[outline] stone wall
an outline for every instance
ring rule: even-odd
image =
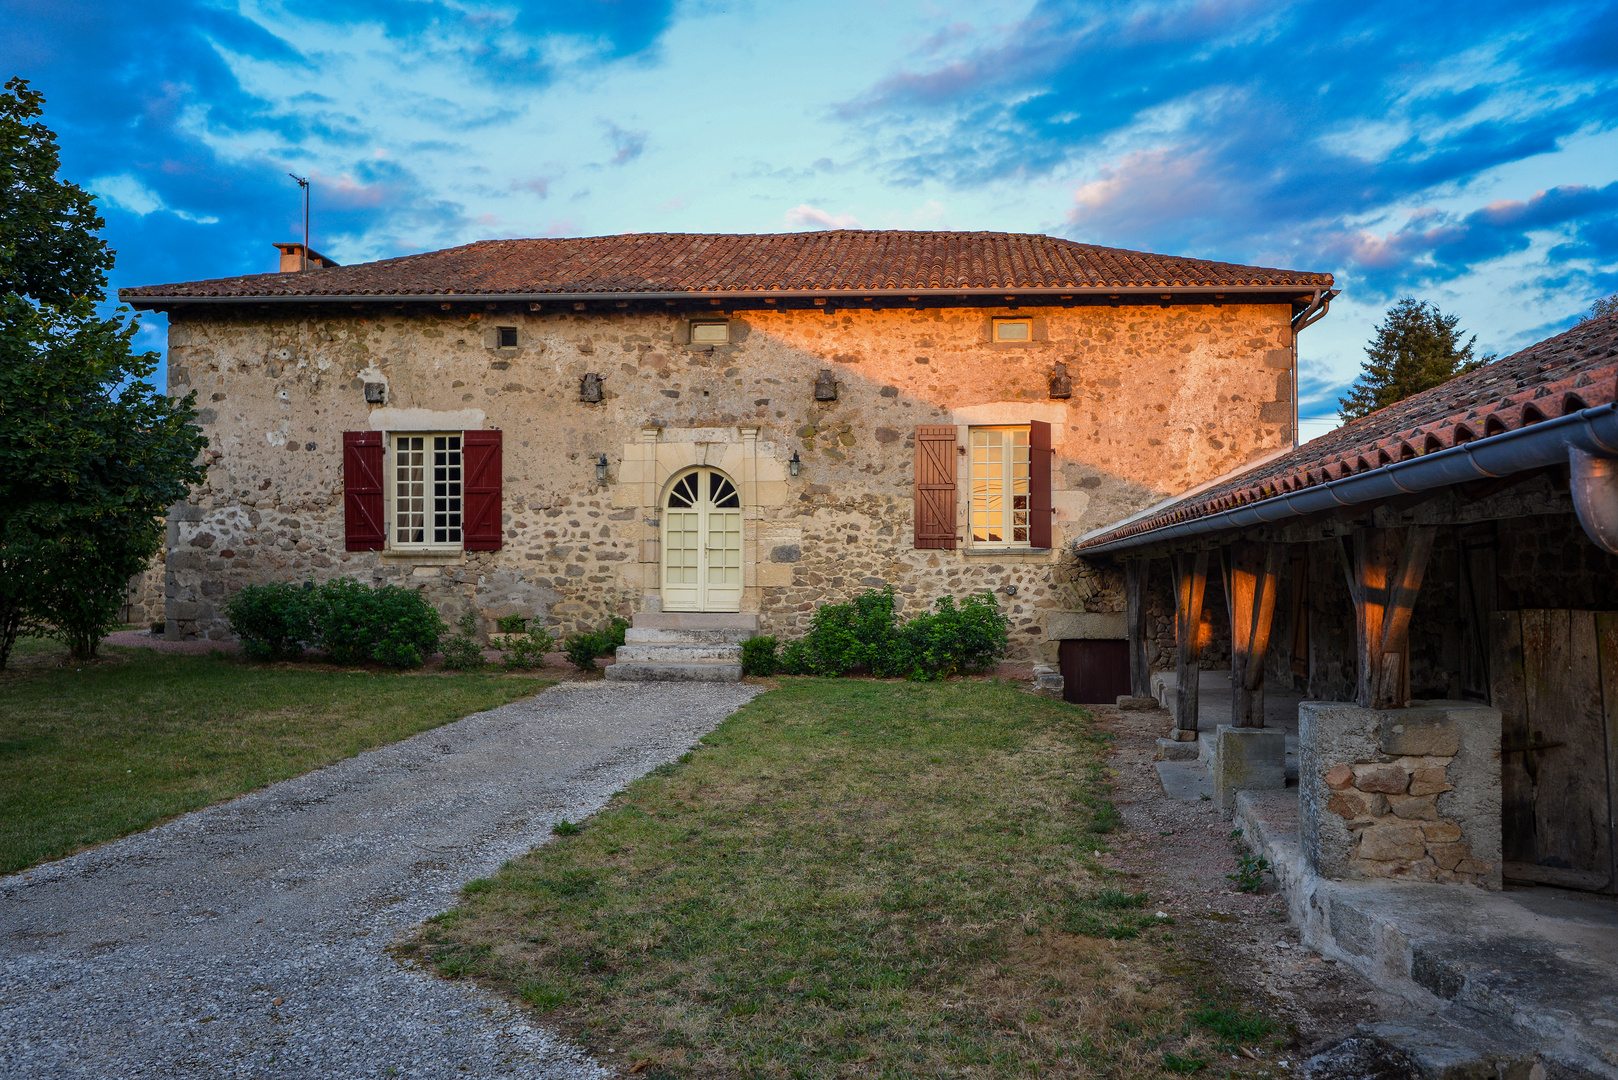
[[[120,613],[120,621],[142,628],[163,620],[165,616],[167,572],[165,559],[166,550],[159,550],[145,570],[130,579],[125,606]]]
[[[1014,625],[1014,660],[1056,659],[1043,625],[1050,612],[1123,610],[1121,586],[1108,570],[1064,564],[1062,542],[1282,446],[1291,438],[1289,307],[1234,305],[1042,308],[1043,341],[990,344],[989,317],[1025,309],[734,312],[731,344],[685,345],[685,313],[551,313],[503,310],[344,309],[178,309],[170,315],[170,391],[197,391],[211,467],[207,481],[169,515],[168,630],[174,637],[229,637],[220,603],[247,582],[350,576],[419,587],[452,619],[471,606],[487,617],[519,611],[563,632],[659,605],[657,505],[676,461],[746,461],[753,486],[745,523],[749,578],[741,606],[759,613],[765,632],[795,635],[815,607],[891,581],[913,613],[943,594],[995,589]],[[499,552],[344,551],[341,433],[354,430],[503,429],[505,545]],[[1052,550],[916,550],[912,543],[913,428],[918,424],[1020,424],[1036,419],[1053,424],[1055,543]],[[1049,400],[1048,375],[1057,360],[1069,365],[1074,397]],[[816,402],[812,388],[821,369],[834,371],[838,400]],[[579,401],[584,374],[605,375],[604,401]],[[517,327],[518,347],[497,348],[496,326]],[[386,404],[366,404],[364,383],[385,385]],[[609,459],[608,481],[595,482],[596,454]],[[804,465],[798,478],[785,471],[795,451]]]
[[[1384,878],[1470,884],[1492,889],[1502,888],[1501,835],[1500,712],[1480,705],[1457,702],[1416,702],[1404,710],[1372,710],[1341,702],[1305,701],[1300,705],[1300,837],[1309,865],[1323,877],[1351,880]]]

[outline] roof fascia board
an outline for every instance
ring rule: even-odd
[[[120,301],[142,308],[184,304],[344,303],[491,303],[621,301],[660,301],[888,298],[966,299],[1043,297],[1102,298],[1185,296],[1275,296],[1309,301],[1320,286],[1304,285],[1230,285],[1098,287],[1094,286],[1018,288],[928,289],[725,290],[703,291],[532,293],[340,293],[219,296],[193,296],[146,294],[130,295],[120,289]]]
[[[1601,457],[1618,456],[1618,405],[1617,401],[1437,452],[1213,514],[1168,524],[1125,537],[1084,546],[1084,537],[1075,543],[1074,552],[1081,557],[1114,555],[1136,548],[1205,536],[1215,533],[1283,522],[1327,511],[1379,502],[1392,497],[1426,492],[1474,480],[1499,477],[1564,463],[1573,447]],[[1102,536],[1126,525],[1121,522],[1103,531]]]

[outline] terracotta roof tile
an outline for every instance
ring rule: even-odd
[[[1347,424],[1230,481],[1168,505],[1156,513],[1081,542],[1078,550],[1149,532],[1162,527],[1382,467],[1388,464],[1618,400],[1618,314],[1580,323],[1571,330]]]
[[[126,300],[281,297],[327,297],[741,292],[780,293],[858,292],[863,290],[1072,289],[1203,287],[1331,288],[1332,275],[1246,266],[1094,246],[1036,234],[840,230],[784,234],[630,234],[600,237],[496,240],[364,264],[125,289],[119,295]]]

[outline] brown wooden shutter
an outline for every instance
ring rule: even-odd
[[[918,426],[915,430],[915,511],[914,546],[919,549],[954,549],[956,545],[956,428],[952,426]]]
[[[502,511],[502,432],[498,430],[463,431],[463,547],[468,550],[499,550],[503,542]]]
[[[1032,548],[1048,548],[1052,547],[1053,521],[1052,479],[1053,455],[1051,424],[1031,420],[1029,436],[1029,541]]]
[[[343,432],[343,463],[345,530],[345,546],[347,550],[379,550],[385,547],[384,512],[384,450],[383,433],[375,431]]]

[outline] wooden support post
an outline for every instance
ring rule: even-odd
[[[1125,562],[1126,610],[1128,633],[1131,694],[1138,697],[1151,696],[1150,675],[1147,659],[1146,640],[1148,618],[1147,589],[1150,559],[1135,559]]]
[[[1225,578],[1231,626],[1231,649],[1232,725],[1239,727],[1264,727],[1263,691],[1265,662],[1273,620],[1278,579],[1287,554],[1286,545],[1274,543],[1237,543],[1228,548]]]
[[[1402,708],[1409,700],[1408,646],[1410,621],[1436,531],[1432,526],[1412,526],[1404,530],[1356,529],[1351,552],[1339,536],[1339,552],[1356,612],[1356,635],[1358,659],[1356,700],[1362,707],[1378,709]]]
[[[1177,732],[1194,733],[1198,730],[1199,687],[1201,646],[1200,631],[1207,575],[1208,551],[1172,555],[1176,594],[1177,691],[1175,714]]]

